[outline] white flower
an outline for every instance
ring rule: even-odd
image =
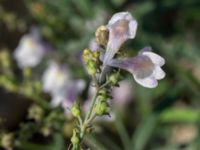
[[[42,76],[43,90],[45,92],[51,93],[53,95],[60,92],[61,91],[66,88],[67,85],[70,81],[70,73],[68,69],[67,70],[67,66],[58,64],[58,63],[53,61],[52,63],[51,61],[48,67],[44,73],[43,78]]]
[[[129,39],[133,39],[135,37],[136,33],[137,26],[137,22],[132,16],[129,12],[121,12],[113,15],[109,22],[107,26],[109,30],[109,38],[107,46],[107,49],[103,60],[104,64],[107,64],[114,56],[124,42]]]
[[[68,84],[65,89],[63,89],[57,93],[54,93],[52,96],[51,104],[54,108],[55,107],[61,104],[62,107],[66,110],[68,110],[66,109],[72,107],[74,103],[77,99],[77,96],[84,90],[85,86],[86,86],[85,81],[80,79],[81,80],[74,80],[68,83]]]
[[[21,39],[17,48],[15,49],[14,54],[14,58],[15,58],[17,62],[19,67],[21,68],[28,67],[34,67],[38,65],[42,59],[45,53],[45,47],[42,43],[37,33],[37,37],[35,33],[34,33],[29,33],[31,34],[24,35]]]
[[[71,77],[70,72],[66,65],[61,65],[55,62],[51,62],[49,65],[42,78],[43,87],[43,91],[49,93],[52,97],[51,104],[53,107],[57,107],[58,105],[62,105],[63,108],[67,108],[72,106],[78,95],[79,94],[82,92],[85,87],[85,81],[80,79],[81,80],[72,80]]]
[[[157,80],[163,79],[165,77],[165,73],[161,68],[165,63],[165,59],[160,56],[152,52],[151,52],[149,47],[147,47],[145,48],[139,52],[138,56],[134,57],[125,58],[113,59],[109,62],[109,65],[114,67],[118,67],[126,70],[130,72],[133,76],[136,81],[136,82],[145,87],[150,88],[154,88],[156,87],[158,83]]]

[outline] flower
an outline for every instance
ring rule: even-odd
[[[107,27],[109,31],[109,36],[106,53],[105,53],[103,61],[104,64],[107,64],[114,56],[124,42],[129,39],[133,39],[135,37],[136,33],[137,26],[137,22],[132,16],[129,12],[120,12],[113,15],[108,24]]]
[[[68,87],[65,92],[65,95],[63,95],[64,101],[63,100],[62,105],[64,108],[68,108],[71,107],[74,103],[76,99],[77,101],[77,97],[85,88],[86,84],[84,80],[80,79],[76,80],[73,80],[70,82]]]
[[[46,49],[45,45],[42,43],[38,32],[37,30],[33,30],[31,33],[24,35],[21,39],[17,48],[15,49],[14,54],[14,58],[15,58],[17,62],[19,67],[21,68],[28,67],[34,67],[38,65],[42,59],[45,53]]]
[[[51,62],[50,62],[49,66],[46,70],[42,78],[43,87],[43,91],[48,93],[52,96],[51,105],[54,107],[56,107],[61,104],[64,109],[72,106],[77,97],[78,93],[79,95],[85,87],[85,81],[80,79],[78,80],[72,80],[71,78],[70,71],[67,67],[66,65],[61,65],[54,61],[53,61]]]
[[[164,58],[163,58],[157,54],[154,53],[150,51],[152,49],[149,47],[144,47],[146,48],[142,49],[136,57],[132,57],[120,58],[112,59],[109,63],[110,66],[116,67],[127,70],[128,71],[132,74],[137,83],[138,83],[143,86],[149,88],[154,88],[158,85],[157,80],[163,79],[165,77],[165,73],[161,68],[165,63],[165,62]]]
[[[70,82],[70,73],[66,65],[61,65],[54,61],[51,61],[48,67],[44,73],[43,78],[42,76],[43,90],[45,92],[51,93],[53,95],[57,93],[58,93],[64,89],[66,89],[67,84]]]

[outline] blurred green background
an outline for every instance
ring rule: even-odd
[[[20,0],[14,1],[0,0],[0,50],[6,50],[12,53],[17,46],[21,36],[30,31],[31,26],[37,26],[40,30],[43,39],[50,44],[53,50],[48,55],[49,59],[54,58],[67,63],[71,66],[73,75],[78,78],[84,78],[88,81],[87,75],[82,65],[77,59],[80,55],[82,50],[87,47],[89,42],[94,36],[95,31],[99,25],[106,25],[109,19],[114,13],[122,11],[129,11],[135,18],[138,22],[138,27],[136,38],[127,42],[125,47],[129,53],[135,54],[141,49],[146,46],[151,46],[155,52],[165,58],[166,62],[164,69],[166,73],[165,79],[159,82],[158,88],[152,89],[147,89],[135,84],[131,76],[124,73],[134,86],[133,90],[134,96],[123,112],[119,111],[115,123],[109,123],[101,122],[97,124],[97,131],[87,137],[86,143],[93,149],[98,150],[161,150],[200,150],[200,41],[200,4],[199,0]],[[62,150],[67,149],[69,142],[69,136],[63,133],[63,125],[70,131],[72,124],[63,123],[63,119],[56,116],[53,119],[55,130],[52,130],[50,136],[44,136],[38,132],[37,123],[31,121],[26,118],[27,111],[32,102],[26,99],[38,99],[32,96],[26,97],[8,87],[10,82],[17,84],[22,80],[22,72],[17,66],[12,57],[11,59],[15,80],[6,79],[6,84],[1,83],[0,94],[0,112],[1,120],[8,120],[0,122],[0,135],[7,133],[14,133],[16,149],[33,150]],[[49,110],[45,110],[45,119],[52,115]],[[35,76],[45,67],[43,66],[35,70]],[[63,114],[59,108],[51,112]],[[1,67],[1,78],[5,75]],[[45,99],[49,99],[49,95],[44,95]]]

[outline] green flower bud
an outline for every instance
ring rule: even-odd
[[[99,100],[100,101],[107,101],[107,99],[112,99],[112,97],[106,90],[102,90],[100,91],[99,92],[99,98],[98,96]]]
[[[94,59],[97,60],[98,60],[100,56],[100,52],[98,51],[92,53]]]
[[[80,117],[81,115],[80,105],[77,103],[75,103],[73,107],[72,106],[71,111],[74,117]]]
[[[71,141],[73,145],[77,145],[79,142],[80,141],[78,135],[77,137],[77,133],[75,129],[73,130],[73,134],[71,138]]]
[[[111,83],[112,85],[116,85],[118,82],[118,74],[116,73],[112,73],[109,77],[108,79]]]
[[[92,52],[88,49],[84,49],[83,52],[83,60],[87,63],[91,58],[91,54]]]
[[[51,133],[51,127],[47,125],[43,127],[42,127],[40,131],[45,137],[48,137]]]
[[[99,95],[98,99],[100,100],[98,101],[106,101],[107,99],[108,98],[104,95]]]
[[[103,89],[104,90],[100,90],[99,93],[99,95],[106,97],[108,95],[107,91]]]
[[[7,133],[9,134],[3,134],[1,140],[1,144],[0,145],[4,148],[8,150],[12,150],[13,148],[14,142],[14,138],[12,133]]]
[[[95,108],[95,113],[99,116],[101,116],[109,113],[109,109],[108,104],[104,101],[98,101],[98,102]]]
[[[33,105],[29,108],[28,113],[28,118],[33,119],[38,122],[39,121],[41,121],[44,115],[44,111],[40,106],[36,105]]]
[[[87,66],[88,74],[93,75],[95,75],[97,71],[97,66],[95,61],[93,60],[89,60],[87,64]]]
[[[88,74],[93,75],[95,75],[97,71],[97,69],[93,67],[89,67],[91,68],[88,68]]]

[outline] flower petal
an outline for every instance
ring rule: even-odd
[[[64,100],[64,97],[60,95],[54,95],[52,96],[51,105],[52,107],[56,107],[60,105]]]
[[[49,92],[51,94],[55,94],[59,93],[68,86],[68,85],[70,81],[70,73],[67,67],[68,66],[61,65],[56,62],[52,61],[49,65],[47,69],[45,71],[42,77],[43,91],[45,92]]]
[[[107,49],[105,55],[104,53],[103,62],[104,64],[108,64],[109,62],[114,56],[117,52],[119,50],[116,48],[113,48],[114,46],[115,47],[115,43],[109,43],[113,45],[109,45],[109,47],[113,47],[112,48],[111,50],[111,48]]]
[[[153,88],[157,87],[158,83],[156,79],[152,76],[145,78],[139,78],[135,75],[133,75],[134,78],[136,82],[143,86],[147,88]]]
[[[151,52],[152,50],[153,49],[149,46],[147,46],[143,48],[139,51],[139,53],[137,54],[142,55],[143,55],[144,52]]]
[[[156,79],[159,80],[164,78],[165,77],[165,73],[161,68],[157,66],[155,69],[153,74]]]
[[[125,41],[129,39],[133,39],[135,36],[136,35],[137,23],[136,21],[129,12],[121,12],[113,15],[108,24],[107,27],[109,30],[109,37],[106,52],[104,56],[103,63],[106,64],[110,61],[119,50],[121,46]]]
[[[152,52],[143,52],[142,55],[148,56],[152,61],[153,63],[157,65],[162,66],[165,64],[165,59],[160,56],[159,55]]]
[[[109,63],[110,66],[116,67],[126,70],[135,75],[139,77],[140,78],[144,78],[150,76],[153,72],[155,68],[155,66],[149,57],[143,55],[139,55],[135,57],[122,58],[120,59],[112,59]]]
[[[129,27],[129,38],[131,39],[135,38],[137,27],[137,21],[136,20],[132,20],[131,22],[130,20]]]
[[[110,20],[109,21],[108,25],[112,25],[113,24],[117,21],[123,19],[129,20],[133,19],[131,14],[128,12],[120,12],[115,14],[114,14]]]

